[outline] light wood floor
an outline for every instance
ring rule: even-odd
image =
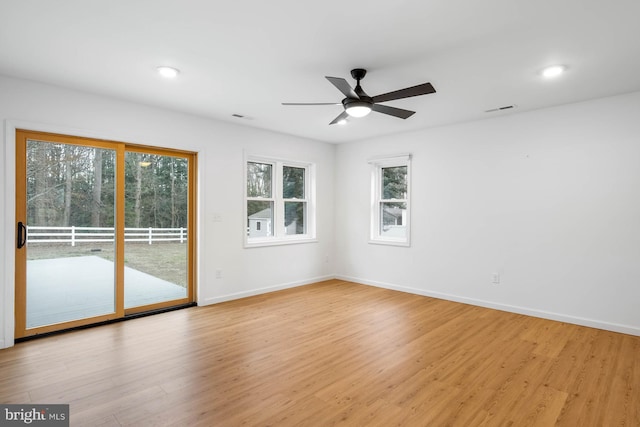
[[[207,307],[192,308],[22,343],[0,352],[0,403],[70,403],[72,426],[192,425],[215,426],[329,426],[333,425],[394,426],[640,426],[640,338],[339,281],[331,281]]]

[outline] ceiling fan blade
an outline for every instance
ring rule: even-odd
[[[372,97],[374,103],[389,101],[427,94],[435,93],[436,91],[430,83],[425,83],[419,85],[383,94]]]
[[[386,105],[372,104],[372,110],[381,113],[385,114],[404,119],[406,119],[416,113],[413,111],[387,106]]]
[[[359,97],[346,80],[342,78],[325,76],[325,78],[331,82],[334,86],[348,98],[359,99]]]
[[[287,105],[302,106],[306,106],[325,105],[343,105],[340,103],[282,103],[282,105]]]
[[[347,111],[343,111],[341,114],[336,117],[333,121],[329,123],[331,125],[336,124],[343,120],[348,120],[346,119],[350,116],[345,112]]]

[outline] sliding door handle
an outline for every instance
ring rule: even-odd
[[[26,245],[27,235],[27,228],[22,222],[18,222],[17,227],[17,249],[20,249]]]

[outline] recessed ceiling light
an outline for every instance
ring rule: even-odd
[[[176,78],[179,73],[179,70],[175,68],[166,66],[160,66],[156,68],[158,72],[162,77],[170,79]]]
[[[556,65],[552,66],[549,66],[542,70],[542,76],[546,78],[554,78],[559,76],[564,73],[565,69],[566,71],[566,66],[562,65]]]

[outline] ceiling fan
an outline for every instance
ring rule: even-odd
[[[367,95],[361,87],[360,82],[365,76],[367,72],[365,69],[357,68],[350,71],[351,75],[357,82],[354,90],[344,78],[324,76],[346,97],[339,103],[282,103],[282,105],[343,105],[344,111],[328,124],[332,125],[338,123],[344,124],[348,117],[363,117],[374,111],[400,118],[406,119],[416,113],[413,111],[397,108],[379,104],[379,103],[433,93],[437,92],[430,83],[425,83],[375,96],[371,97]]]

